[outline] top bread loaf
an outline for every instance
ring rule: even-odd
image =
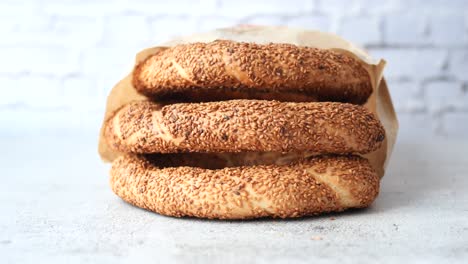
[[[348,55],[329,50],[306,47],[301,47],[289,44],[269,44],[265,45],[224,40],[219,40],[208,43],[195,43],[180,45],[168,48],[148,57],[136,66],[133,73],[133,84],[139,92],[149,97],[159,100],[206,101],[213,101],[235,99],[261,99],[285,101],[331,101],[364,104],[372,92],[371,80],[368,72],[358,60]]]

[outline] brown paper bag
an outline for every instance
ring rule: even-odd
[[[264,44],[272,42],[277,43],[289,43],[301,46],[306,46],[330,49],[351,55],[361,60],[370,74],[373,88],[373,92],[365,106],[371,111],[377,114],[385,129],[386,133],[386,138],[381,147],[377,150],[364,156],[369,159],[371,163],[378,173],[382,177],[394,146],[398,129],[398,123],[386,83],[382,74],[385,63],[385,60],[374,60],[364,51],[355,46],[351,43],[335,35],[316,31],[311,31],[281,27],[253,26],[239,26],[239,27],[220,29],[213,31],[175,39],[160,46],[146,49],[138,53],[136,57],[136,63],[143,60],[149,56],[163,50],[168,46],[184,43],[197,42],[209,42],[218,39],[228,39],[237,41],[252,42]],[[106,120],[111,117],[112,113],[122,106],[132,101],[141,100],[148,100],[145,96],[138,94],[131,83],[131,75],[128,75],[113,88],[108,97],[103,126]],[[102,134],[104,128],[101,128],[99,143],[99,154],[104,161],[109,162],[113,160],[121,154],[109,148]]]

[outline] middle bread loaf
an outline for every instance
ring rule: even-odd
[[[229,101],[202,103],[182,103],[163,106],[150,102],[137,102],[124,106],[108,121],[105,133],[106,138],[112,147],[120,152],[145,153],[214,152],[241,152],[245,151],[272,152],[309,151],[318,154],[332,153],[337,154],[357,153],[362,154],[370,152],[378,148],[385,137],[384,129],[374,115],[362,106],[342,103],[325,102],[319,103],[290,103],[260,100],[233,100]]]

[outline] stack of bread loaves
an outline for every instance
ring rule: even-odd
[[[111,185],[114,192],[128,203],[165,215],[228,219],[237,219],[267,217],[295,217],[369,206],[379,193],[379,177],[367,159],[357,155],[371,152],[379,148],[386,135],[379,120],[363,106],[372,92],[371,77],[361,62],[351,56],[330,50],[284,44],[258,44],[218,40],[214,42],[183,44],[164,49],[137,64],[133,71],[132,82],[137,91],[150,100],[129,103],[117,110],[105,124],[104,135],[108,145],[123,154],[113,162],[111,173]]]

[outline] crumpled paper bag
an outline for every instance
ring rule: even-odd
[[[384,60],[376,60],[370,57],[366,52],[347,41],[333,34],[314,31],[282,27],[260,26],[239,26],[232,28],[226,28],[174,39],[161,45],[143,50],[136,55],[136,63],[173,45],[194,42],[209,42],[218,39],[228,39],[236,41],[251,42],[267,44],[271,42],[278,43],[290,43],[296,45],[330,49],[351,55],[361,60],[371,77],[373,92],[364,106],[376,114],[384,126],[386,133],[386,138],[380,148],[373,152],[362,156],[368,158],[374,168],[382,178],[394,146],[398,130],[398,122],[385,80],[383,76]],[[107,99],[106,109],[99,140],[99,154],[104,161],[109,162],[122,154],[111,149],[103,138],[103,128],[106,120],[112,116],[113,112],[129,102],[140,100],[148,100],[145,96],[138,94],[131,83],[131,74],[129,74],[112,89]]]

